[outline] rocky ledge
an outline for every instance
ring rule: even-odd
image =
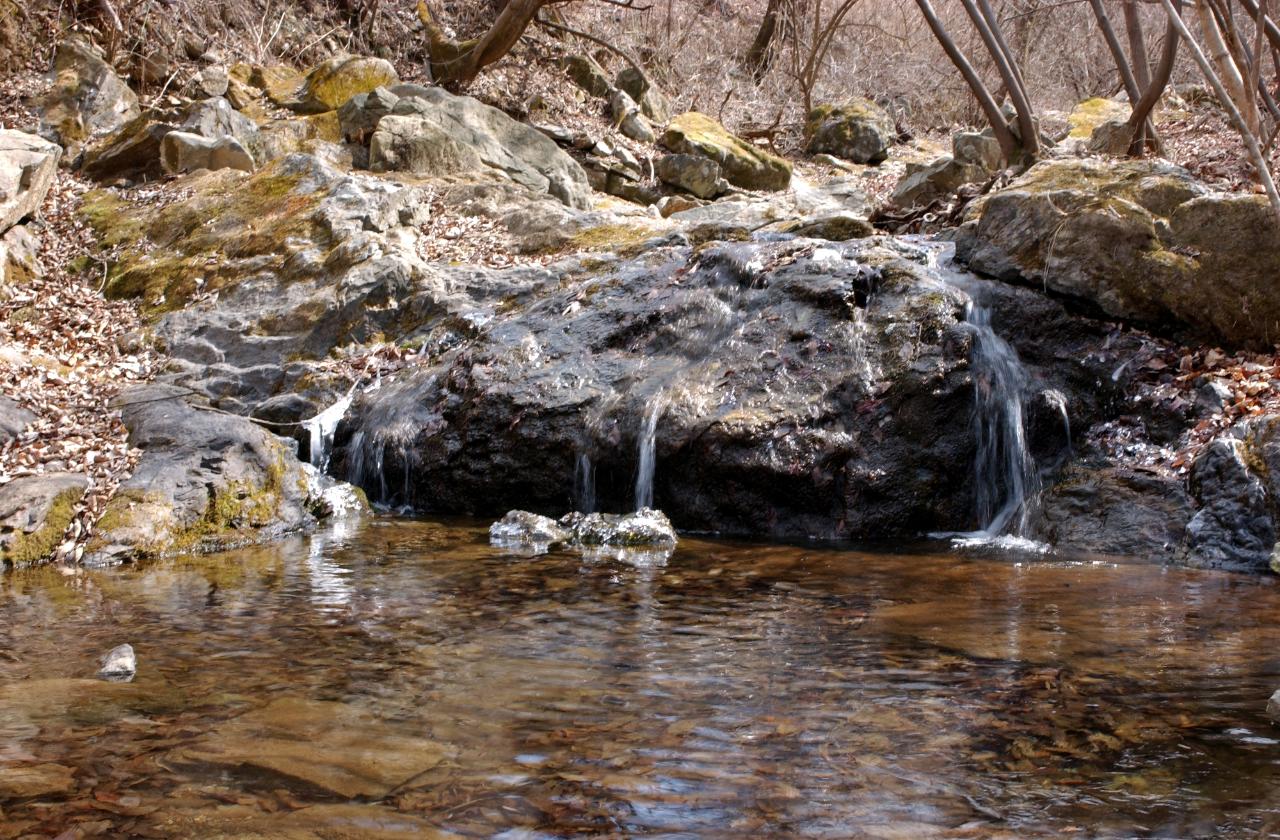
[[[1277,264],[1275,229],[1253,197],[1215,194],[1168,164],[1048,160],[973,205],[955,237],[961,272],[934,243],[876,235],[854,178],[810,186],[778,160],[696,112],[672,117],[644,79],[608,81],[579,66],[580,83],[609,100],[635,135],[647,129],[667,151],[651,163],[663,186],[640,186],[641,163],[622,145],[551,126],[532,127],[471,99],[399,81],[385,61],[330,61],[308,73],[245,65],[201,75],[188,102],[142,112],[92,56],[73,44],[61,49],[44,128],[101,187],[84,195],[80,210],[102,244],[106,294],[138,302],[148,327],[134,338],[168,359],[157,384],[124,392],[115,404],[143,458],[104,514],[86,555],[97,562],[242,545],[310,527],[335,507],[317,468],[358,485],[380,506],[493,517],[523,509],[495,527],[498,540],[615,545],[635,532],[674,538],[664,517],[539,519],[560,511],[662,509],[677,528],[777,538],[884,539],[980,529],[1011,504],[1021,531],[1069,549],[1185,558],[1200,564],[1260,569],[1272,562],[1280,488],[1271,487],[1273,419],[1255,418],[1205,447],[1188,471],[1145,454],[1184,445],[1222,401],[1181,398],[1167,369],[1181,338],[1204,337],[1238,348],[1272,342],[1278,317],[1267,267]],[[813,114],[813,147],[874,161],[884,154],[893,128],[866,103]],[[1,545],[45,546],[74,477],[37,488],[8,485]],[[8,138],[0,156],[27,155],[37,185],[60,155],[39,139]],[[949,166],[988,171],[987,137],[958,138]],[[634,200],[628,204],[590,190],[593,185]]]

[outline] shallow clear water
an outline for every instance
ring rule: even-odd
[[[922,837],[1251,837],[1280,835],[1280,730],[1263,717],[1267,698],[1280,684],[1280,588],[1273,579],[1122,564],[935,553],[894,554],[685,540],[665,565],[589,559],[567,552],[526,559],[486,546],[480,524],[378,520],[345,535],[325,534],[266,548],[65,577],[49,569],[0,578],[0,835],[146,837]],[[96,681],[97,657],[124,641],[136,647],[140,673],[131,685]]]

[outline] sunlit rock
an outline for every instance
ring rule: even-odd
[[[130,644],[124,644],[110,650],[103,659],[103,663],[98,673],[103,678],[111,681],[128,682],[136,674],[137,666],[136,656],[134,650]]]

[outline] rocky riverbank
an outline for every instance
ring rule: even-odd
[[[243,64],[207,68],[173,101],[144,108],[89,44],[70,42],[60,49],[38,136],[6,131],[0,171],[15,173],[3,207],[9,299],[25,300],[50,276],[12,245],[42,233],[34,221],[74,170],[95,183],[78,189],[72,225],[87,233],[78,290],[95,276],[113,311],[132,312],[128,330],[109,332],[113,375],[92,384],[97,421],[129,435],[106,481],[73,457],[5,483],[0,558],[14,566],[53,554],[106,562],[267,540],[311,526],[333,512],[331,476],[358,486],[377,506],[497,517],[514,508],[539,514],[660,507],[677,528],[769,538],[898,539],[992,527],[991,510],[1017,510],[1007,527],[1065,550],[1152,555],[1206,565],[1263,570],[1270,564],[1280,500],[1267,395],[1280,370],[1267,361],[1280,306],[1269,277],[1279,236],[1260,198],[1215,192],[1171,164],[1051,158],[970,206],[952,238],[960,267],[935,243],[876,232],[860,174],[809,181],[792,166],[699,113],[673,114],[645,78],[608,78],[571,65],[569,75],[615,112],[620,136],[519,120],[471,98],[401,81],[388,63],[354,56],[329,61],[307,72]],[[876,163],[894,154],[883,115],[865,103],[814,113],[814,153]],[[950,157],[909,173],[897,195],[904,203],[941,179],[973,180],[990,171],[989,137],[959,135]],[[12,412],[19,450],[43,434],[34,399],[22,392]],[[998,347],[1008,377],[985,365],[983,347]],[[1216,346],[1258,354],[1234,368]],[[70,356],[64,378],[84,375]]]

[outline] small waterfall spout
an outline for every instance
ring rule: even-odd
[[[973,423],[977,446],[975,465],[976,508],[982,534],[989,536],[1025,536],[1031,506],[1038,494],[1039,484],[1035,464],[1026,444],[1022,398],[1028,383],[1028,378],[1015,350],[992,329],[990,308],[975,302],[970,304],[966,319],[974,331],[972,362],[975,401]]]
[[[639,446],[639,465],[635,488],[635,510],[641,510],[653,507],[653,485],[655,470],[656,448],[656,432],[658,421],[666,406],[665,400],[660,393],[653,401],[645,415],[640,431]]]
[[[303,424],[309,436],[309,462],[322,472],[326,471],[329,463],[335,433],[339,424],[353,403],[356,388],[354,385],[343,397]]]
[[[583,451],[578,456],[576,463],[573,494],[575,507],[581,513],[596,513],[595,471],[590,455]]]

